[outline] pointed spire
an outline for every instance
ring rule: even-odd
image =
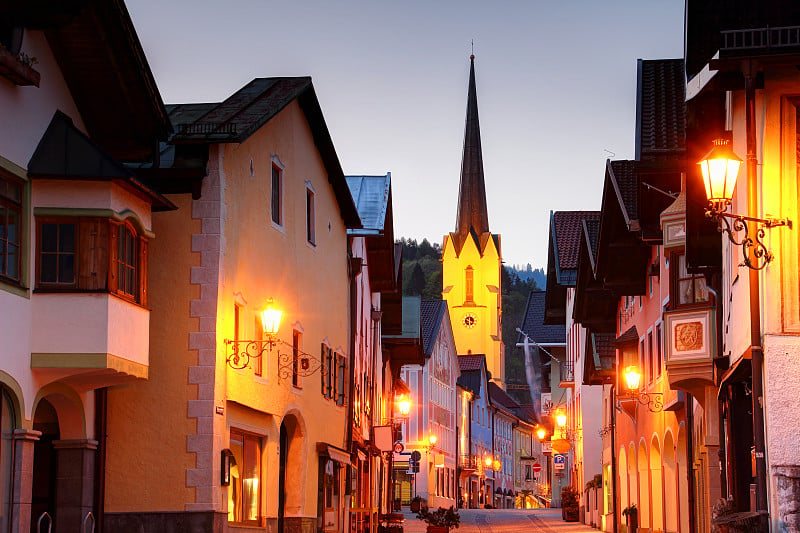
[[[483,165],[475,79],[474,60],[475,55],[471,55],[467,110],[459,194],[459,201],[457,214],[456,233],[464,235],[469,234],[472,229],[479,235],[489,231],[488,216],[486,202]]]

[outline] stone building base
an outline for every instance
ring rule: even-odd
[[[800,466],[792,465],[782,465],[780,466],[772,466],[772,473],[775,477],[777,489],[778,509],[778,517],[786,528],[781,530],[790,533],[800,533]]]

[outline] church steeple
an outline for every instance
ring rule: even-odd
[[[474,62],[474,55],[470,55],[470,73],[465,131],[456,226],[456,233],[466,237],[473,229],[477,235],[489,232],[488,215],[486,204],[484,177],[475,77]]]

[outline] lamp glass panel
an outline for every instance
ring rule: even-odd
[[[262,312],[262,326],[265,335],[276,335],[278,331],[282,315],[283,312],[270,306]]]
[[[631,366],[627,368],[624,374],[625,379],[628,390],[634,391],[639,389],[641,378],[641,373],[636,368]]]

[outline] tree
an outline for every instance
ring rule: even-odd
[[[421,295],[426,287],[426,277],[419,263],[417,261],[414,265],[405,293],[409,295]]]

